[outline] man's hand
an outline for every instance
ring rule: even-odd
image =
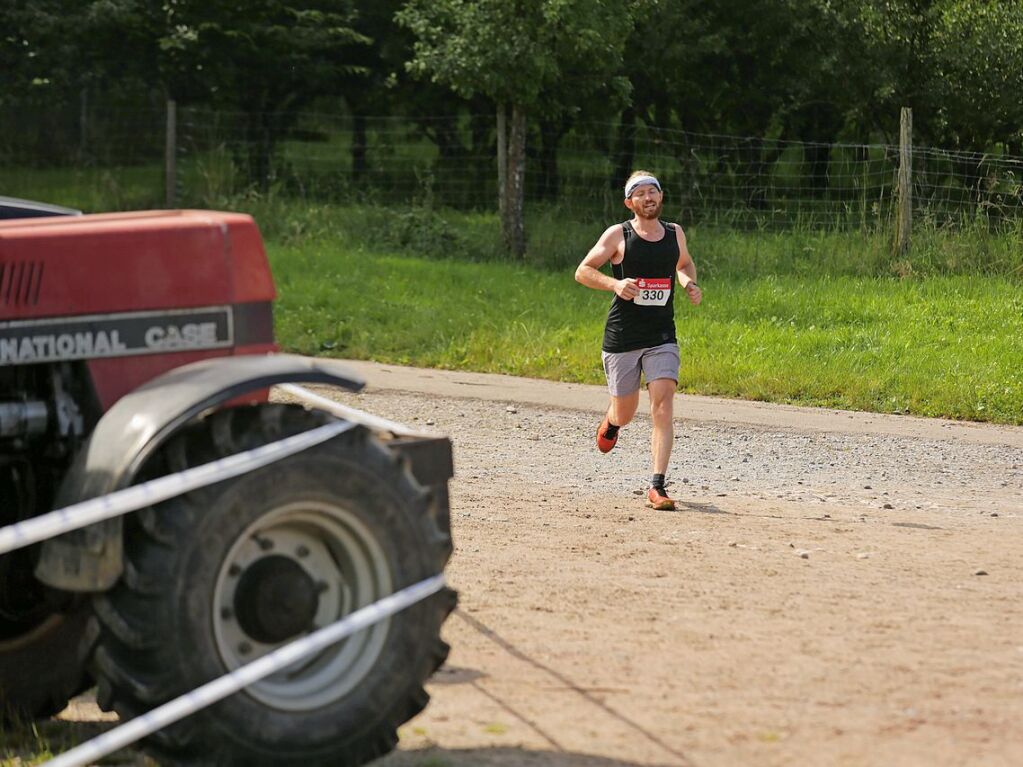
[[[698,285],[694,282],[690,281],[685,287],[686,292],[690,301],[694,305],[699,305],[702,299],[702,292]]]
[[[640,292],[635,279],[630,278],[615,281],[614,291],[618,296],[624,300],[630,301],[634,299]]]

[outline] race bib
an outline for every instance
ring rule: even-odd
[[[672,278],[637,278],[637,285],[640,291],[633,300],[634,304],[642,306],[665,306],[671,294]]]

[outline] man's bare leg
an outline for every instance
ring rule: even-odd
[[[607,416],[612,424],[620,427],[628,424],[633,418],[638,408],[640,393],[637,391],[631,394],[620,396],[611,396],[611,401],[608,409]]]
[[[637,390],[635,393],[623,396],[612,396],[604,418],[598,428],[596,440],[597,448],[603,453],[609,453],[614,447],[618,438],[619,428],[625,425],[631,421],[638,407],[639,393]]]
[[[674,439],[673,418],[673,399],[676,389],[676,382],[671,379],[657,379],[648,383],[652,425],[652,462],[654,474],[666,474]]]

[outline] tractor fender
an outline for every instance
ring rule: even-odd
[[[284,354],[212,358],[176,368],[155,378],[118,400],[103,416],[77,454],[57,493],[55,508],[61,508],[129,487],[146,460],[180,428],[203,412],[249,394],[254,394],[284,382],[330,384],[358,392],[365,383],[337,363]],[[49,585],[63,590],[88,592],[108,590],[117,580],[123,571],[122,520],[118,516],[42,542],[36,576]]]

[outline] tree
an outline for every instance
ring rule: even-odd
[[[414,39],[411,32],[395,22],[395,15],[406,0],[377,0],[360,3],[355,29],[372,41],[360,58],[369,75],[347,78],[344,97],[351,114],[353,127],[352,156],[353,179],[360,181],[368,170],[368,116],[383,115],[399,119],[393,125],[405,127],[405,121],[437,147],[438,155],[436,170],[439,176],[454,172],[472,180],[464,184],[441,186],[435,191],[444,201],[461,204],[480,204],[479,189],[489,180],[490,166],[486,156],[492,155],[493,118],[486,115],[491,109],[484,96],[466,100],[447,87],[413,78],[404,66],[411,57]],[[464,128],[464,117],[467,112],[471,115],[468,136]],[[425,176],[424,183],[429,184],[432,176]]]
[[[92,59],[89,41],[89,23],[92,0],[10,0],[0,4],[0,116],[0,144],[5,152],[18,158],[18,162],[82,160],[86,149],[89,88],[103,76]],[[24,130],[24,124],[35,122],[36,130]]]
[[[354,12],[346,0],[264,0],[235,4],[208,3],[204,0],[187,0],[189,7],[182,20],[194,34],[187,42],[216,91],[213,95],[215,102],[235,107],[243,113],[246,142],[251,146],[249,176],[265,190],[273,174],[272,160],[278,139],[296,122],[300,110],[321,94],[341,93],[344,79],[366,71],[359,61],[359,53],[369,41],[353,28]]]
[[[757,208],[765,204],[769,171],[782,152],[782,145],[765,141],[767,137],[803,138],[823,143],[809,150],[815,189],[825,188],[830,142],[843,125],[836,30],[825,12],[830,0],[646,0],[627,48],[631,52],[655,52],[650,61],[637,57],[638,66],[633,66],[628,55],[626,65],[632,84],[633,102],[622,112],[615,152],[615,169],[612,186],[621,186],[633,163],[633,137],[638,120],[655,129],[681,128],[686,131],[749,137],[740,156],[730,160],[741,181],[746,204]],[[673,142],[680,167],[695,169],[693,158],[682,141]],[[683,185],[680,203],[686,208],[687,187]]]
[[[937,76],[934,83],[943,137],[948,141],[981,152],[1002,141],[1019,152],[1023,134],[1023,106],[1019,97],[1023,90],[1023,3],[988,0],[951,0],[942,4],[935,26],[934,42]]]
[[[9,0],[0,5],[0,70],[3,86],[0,90],[0,105],[37,101],[51,105],[79,86],[81,71],[86,63],[82,54],[80,31],[88,3],[84,0],[76,2],[62,2],[58,0]]]
[[[344,78],[367,71],[358,61],[358,52],[369,40],[353,29],[354,12],[348,0],[254,0],[244,3],[211,3],[206,0],[93,0],[91,12],[91,37],[96,47],[96,61],[149,79],[151,85],[164,91],[167,97],[186,102],[212,103],[242,112],[244,137],[249,148],[247,168],[251,180],[265,190],[273,175],[272,159],[278,139],[294,124],[301,109],[320,94],[341,92]]]
[[[629,3],[620,0],[412,0],[396,17],[414,36],[413,57],[407,65],[410,73],[449,87],[467,99],[480,94],[496,103],[499,199],[505,243],[512,254],[520,259],[525,253],[524,194],[527,117],[544,113],[545,94],[557,92],[571,105],[572,94],[557,87],[567,72],[577,71],[585,61],[590,75],[607,83],[618,83],[624,43],[632,23]]]

